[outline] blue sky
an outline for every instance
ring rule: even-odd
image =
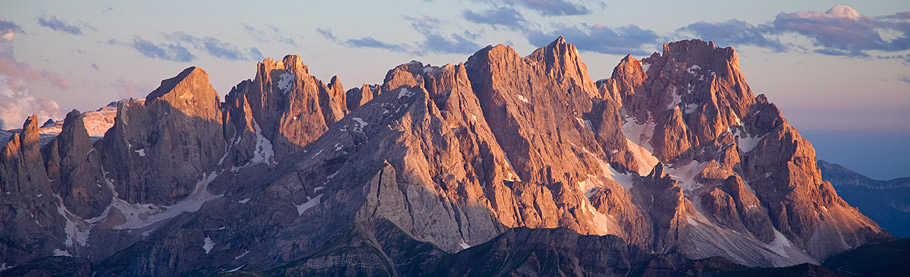
[[[69,109],[89,110],[121,98],[142,98],[163,79],[172,77],[188,66],[200,66],[209,72],[214,88],[223,95],[242,80],[254,77],[257,62],[266,57],[279,59],[287,54],[300,54],[312,73],[325,81],[337,74],[346,88],[380,82],[388,69],[413,59],[432,64],[459,63],[485,45],[508,44],[524,55],[562,35],[578,47],[593,79],[607,78],[622,56],[630,53],[638,59],[660,49],[664,42],[698,37],[738,49],[741,68],[754,92],[767,94],[783,111],[787,119],[815,142],[820,157],[881,179],[910,175],[910,73],[910,0],[864,1],[606,1],[564,0],[422,1],[261,1],[0,1],[0,119],[6,129],[19,126],[27,114],[59,118]],[[883,137],[867,144],[845,143],[856,136]],[[837,133],[849,134],[851,139],[838,139]],[[856,152],[864,155],[843,155]]]

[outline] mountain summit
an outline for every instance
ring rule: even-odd
[[[141,103],[120,103],[115,123],[100,142],[88,145],[77,113],[65,121],[62,133],[39,152],[35,118],[4,147],[0,167],[0,202],[16,209],[0,211],[1,224],[14,227],[0,231],[0,252],[6,265],[22,265],[52,255],[73,256],[99,274],[160,275],[275,270],[288,274],[357,273],[400,275],[431,272],[487,251],[498,251],[520,239],[536,244],[572,244],[553,251],[577,251],[589,239],[606,260],[573,263],[580,271],[607,270],[619,274],[656,257],[675,260],[716,258],[747,266],[788,266],[803,263],[817,263],[834,254],[892,236],[841,199],[819,173],[813,148],[764,95],[754,96],[739,68],[736,50],[697,40],[673,42],[644,60],[624,57],[608,79],[592,82],[576,48],[561,38],[523,58],[507,45],[488,46],[457,65],[432,66],[413,61],[389,70],[383,83],[345,90],[336,76],[327,84],[310,75],[298,56],[260,62],[255,78],[238,83],[221,104],[202,69],[190,68],[165,81]],[[533,264],[531,256],[526,260],[508,260],[517,266]],[[594,240],[581,235],[608,236]],[[521,253],[538,253],[524,246]]]

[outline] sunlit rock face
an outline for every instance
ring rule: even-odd
[[[763,95],[754,96],[740,71],[735,50],[696,40],[668,43],[662,52],[640,60],[629,56],[620,61],[609,78],[593,82],[575,47],[560,38],[524,57],[505,45],[485,47],[458,65],[431,66],[412,61],[389,70],[382,84],[365,85],[345,91],[336,76],[327,84],[311,76],[298,56],[260,62],[255,77],[237,84],[221,103],[204,70],[192,67],[165,81],[142,101],[120,102],[112,125],[101,140],[93,142],[82,113],[70,112],[56,137],[42,147],[35,117],[9,139],[0,157],[0,201],[13,209],[0,210],[4,230],[0,233],[3,264],[19,266],[44,256],[71,255],[93,265],[98,274],[156,275],[205,274],[234,270],[261,271],[280,267],[288,273],[401,274],[434,271],[467,258],[513,248],[519,240],[580,259],[571,267],[580,272],[608,268],[617,275],[658,256],[681,260],[714,257],[747,266],[781,266],[818,262],[831,255],[891,236],[837,196],[830,184],[821,180],[813,149]],[[603,260],[585,260],[583,242],[601,246]],[[535,268],[531,262],[512,260],[516,268]],[[468,248],[469,254],[450,255]]]

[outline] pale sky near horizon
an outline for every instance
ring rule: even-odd
[[[755,94],[764,93],[783,110],[785,117],[815,144],[820,158],[847,166],[877,179],[910,176],[910,0],[864,1],[608,1],[566,0],[422,1],[297,1],[0,1],[0,119],[4,129],[18,128],[27,114],[58,118],[70,109],[91,110],[121,98],[142,98],[160,83],[192,65],[208,71],[213,86],[222,96],[240,81],[254,77],[257,62],[264,58],[280,59],[287,54],[299,54],[314,75],[325,82],[336,74],[347,89],[366,83],[380,83],[387,70],[411,60],[437,65],[462,62],[485,45],[507,44],[524,56],[562,35],[579,48],[593,80],[607,78],[624,54],[642,59],[669,41],[695,38],[715,41],[718,46],[735,46],[740,56],[740,67]],[[847,142],[865,134],[870,138],[868,145]]]

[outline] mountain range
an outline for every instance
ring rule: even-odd
[[[77,273],[111,275],[211,274],[242,271],[276,274],[407,275],[435,273],[442,275],[584,275],[659,275],[769,267],[807,266],[815,273],[826,258],[871,243],[891,241],[894,237],[839,196],[831,182],[825,181],[814,150],[765,95],[755,95],[740,72],[737,51],[695,39],[664,44],[663,51],[640,60],[627,55],[607,79],[591,80],[576,48],[561,37],[524,57],[506,45],[487,46],[457,65],[432,66],[413,61],[388,70],[383,83],[344,90],[338,76],[326,83],[313,76],[297,55],[259,62],[254,78],[240,82],[221,100],[203,69],[191,67],[164,81],[143,100],[123,100],[98,113],[115,113],[110,127],[98,138],[99,120],[74,110],[61,123],[49,122],[44,129],[60,128],[43,142],[37,117],[29,117],[19,132],[11,133],[0,156],[0,225],[0,264],[13,272],[41,263],[59,265]]]

